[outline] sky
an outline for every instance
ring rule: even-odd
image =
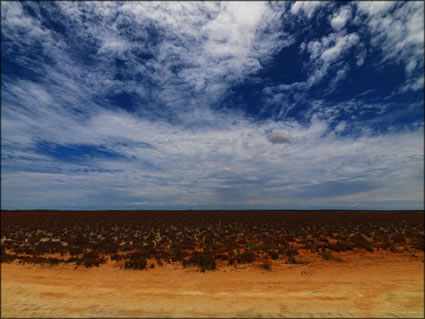
[[[383,210],[424,209],[424,2],[208,2],[70,2],[11,2],[1,1],[1,209],[138,209],[372,209]]]

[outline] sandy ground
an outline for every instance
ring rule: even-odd
[[[110,263],[98,268],[76,269],[71,265],[63,265],[55,267],[2,264],[1,285],[2,290],[1,301],[2,317],[62,317],[252,317],[329,317],[410,317],[424,318],[424,271],[423,254],[413,257],[405,255],[365,254],[361,257],[341,253],[344,262],[333,262],[305,256],[306,264],[296,265],[285,264],[281,261],[274,263],[272,271],[265,271],[257,265],[246,265],[235,268],[224,267],[212,272],[201,273],[195,268],[183,268],[179,265],[167,265],[146,271],[120,270],[117,265]]]

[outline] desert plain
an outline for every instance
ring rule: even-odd
[[[382,318],[386,317],[420,318],[424,317],[424,212],[251,211],[123,212],[2,211],[1,318],[130,317],[153,317],[292,318],[321,317]]]

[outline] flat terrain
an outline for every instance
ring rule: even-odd
[[[1,308],[3,317],[201,317],[351,317],[359,318],[384,317],[423,318],[424,312],[424,212],[282,211],[189,211],[185,212],[133,211],[78,212],[72,211],[1,211],[1,226]]]
[[[70,265],[51,266],[2,264],[2,317],[9,317],[185,317],[356,317],[383,317],[424,318],[424,272],[423,255],[415,257],[400,255],[366,253],[362,256],[355,256],[351,253],[340,253],[343,262],[330,262],[305,256],[303,260],[309,263],[292,265],[276,262],[272,264],[272,271],[265,271],[255,264],[232,267],[223,267],[219,270],[201,273],[194,267],[183,268],[179,265],[167,265],[147,270],[122,270],[111,262],[97,268],[75,268]]]

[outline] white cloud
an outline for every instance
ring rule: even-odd
[[[2,84],[2,203],[5,208],[31,204],[40,207],[68,202],[77,203],[83,207],[91,202],[100,205],[143,205],[147,207],[181,207],[187,203],[196,206],[220,204],[229,206],[262,201],[274,207],[293,205],[306,185],[357,180],[381,185],[367,196],[385,201],[395,197],[408,201],[423,199],[423,126],[409,131],[359,137],[343,137],[335,133],[341,132],[349,126],[342,121],[331,131],[330,124],[340,112],[363,108],[375,110],[380,107],[349,103],[322,116],[309,116],[310,122],[303,124],[284,118],[285,111],[297,105],[297,97],[287,107],[276,112],[283,119],[278,122],[271,119],[257,122],[236,111],[216,111],[210,107],[234,84],[256,72],[280,49],[294,42],[294,36],[283,32],[280,19],[285,12],[284,6],[277,12],[266,2],[249,3],[223,2],[218,3],[178,2],[58,2],[59,10],[49,13],[60,15],[61,21],[77,40],[68,42],[54,32],[43,27],[36,18],[25,15],[20,2],[2,3],[2,36],[17,47],[16,61],[44,76],[36,80],[16,80],[5,77]],[[272,87],[267,90],[277,104],[290,92],[301,93],[328,75],[334,77],[332,86],[346,76],[350,66],[340,62],[347,53],[360,42],[357,33],[346,34],[340,20],[341,31],[307,43],[305,49],[311,56],[307,69],[311,76],[306,81]],[[47,152],[40,151],[40,142],[63,147],[77,147],[81,144],[120,155],[116,157],[82,155],[84,161],[76,162],[60,160]],[[107,99],[109,93],[137,93],[134,112],[126,112]],[[321,3],[296,2],[289,11],[312,18]],[[55,64],[42,64],[42,57],[33,54],[35,61],[26,60],[25,51],[39,49]],[[352,194],[338,199],[342,203],[362,200],[359,194]],[[420,60],[414,59],[405,69],[412,73],[420,67]],[[90,61],[81,61],[80,51],[91,52]],[[409,44],[418,40],[414,26],[408,26],[412,33]],[[122,68],[115,67],[116,59],[122,60]],[[423,81],[411,82],[413,86],[423,85]],[[117,72],[122,72],[122,80],[116,78]],[[306,205],[314,203],[306,197]],[[138,80],[142,76],[144,86]]]
[[[351,34],[339,36],[340,35],[330,35],[329,37],[322,39],[323,47],[326,47],[329,42],[330,38],[334,38],[335,43],[333,46],[329,46],[321,53],[320,57],[322,61],[326,63],[330,63],[334,61],[341,56],[341,53],[347,50],[351,47],[355,45],[359,40],[359,36],[355,33],[351,33]]]
[[[308,54],[309,58],[305,66],[308,71],[307,79],[304,81],[278,85],[274,87],[268,87],[263,90],[266,95],[264,110],[271,107],[277,108],[276,119],[284,118],[288,112],[296,106],[301,101],[306,99],[305,95],[308,90],[319,83],[323,83],[324,79],[331,79],[326,88],[322,94],[327,95],[334,91],[340,81],[344,79],[351,68],[349,64],[345,62],[344,58],[353,50],[361,49],[364,53],[363,45],[359,44],[360,40],[359,35],[354,32],[347,34],[344,29],[339,32],[334,32],[319,39],[314,39],[301,45],[300,50]],[[364,56],[359,56],[358,60],[364,60]]]
[[[330,18],[330,22],[335,31],[338,31],[345,27],[348,21],[351,17],[351,11],[350,7],[346,6],[344,6]]]
[[[342,64],[342,65],[336,72],[335,76],[329,82],[327,90],[325,90],[324,94],[326,95],[332,93],[336,88],[340,81],[346,78],[347,74],[350,70],[350,68],[348,64]]]
[[[102,145],[109,150],[123,155],[127,159],[113,158],[89,158],[80,168],[97,170],[83,174],[75,174],[78,165],[47,158],[36,157],[37,153],[25,152],[25,158],[30,158],[28,168],[36,166],[39,171],[47,170],[47,173],[20,172],[6,171],[2,180],[5,198],[13,198],[20,191],[24,191],[29,195],[25,200],[40,198],[40,203],[49,203],[43,194],[47,185],[55,188],[55,198],[84,202],[89,195],[122,190],[122,182],[126,185],[127,203],[145,202],[145,198],[153,199],[143,207],[153,207],[164,200],[173,208],[186,203],[197,205],[220,203],[224,205],[237,205],[239,200],[261,198],[263,202],[273,205],[284,206],[291,202],[293,196],[301,196],[304,186],[331,181],[354,180],[359,179],[366,183],[376,183],[381,186],[372,193],[383,199],[391,199],[394,187],[399,188],[397,198],[407,200],[424,198],[420,192],[422,183],[419,167],[423,161],[423,127],[414,131],[365,137],[339,137],[332,134],[326,121],[314,119],[309,126],[304,127],[295,122],[275,122],[269,121],[259,124],[235,115],[231,117],[217,113],[212,113],[211,122],[222,123],[219,128],[212,126],[188,130],[168,124],[137,120],[124,113],[102,112],[84,125],[78,124],[76,118],[63,119],[55,128],[45,126],[51,119],[37,119],[39,127],[33,122],[20,122],[19,127],[30,136],[40,133],[49,142],[64,145],[84,142],[93,145]],[[3,165],[9,168],[22,163],[18,153],[2,152],[13,157],[3,159]],[[225,186],[229,193],[238,190],[239,198],[226,197],[221,188]],[[285,138],[285,149],[268,142],[277,138],[280,144]],[[346,201],[360,200],[364,195],[347,195]],[[333,131],[340,132],[347,126],[341,121]],[[72,133],[62,130],[62,124],[72,129]],[[53,167],[59,169],[59,173],[48,171]],[[230,185],[236,182],[240,184],[235,188]],[[11,133],[6,126],[6,136]],[[34,130],[24,131],[29,126]],[[5,204],[12,205],[12,199]],[[291,180],[290,185],[283,183]],[[344,203],[343,196],[339,202]]]
[[[418,90],[422,88],[419,84],[423,75],[424,61],[424,3],[419,1],[405,2],[401,3],[397,2],[383,2],[360,2],[356,3],[360,11],[367,16],[367,25],[372,36],[371,44],[382,51],[383,58],[383,63],[389,61],[404,64],[407,77],[407,83],[402,90]],[[418,85],[412,84],[417,82]]]
[[[126,41],[122,39],[116,38],[109,38],[105,37],[103,40],[103,43],[98,52],[99,54],[103,54],[108,52],[109,50],[118,55],[121,54],[130,49],[131,45]]]
[[[23,11],[21,4],[15,3],[4,2],[1,6],[2,10],[2,20],[6,22],[5,25],[6,28],[17,28],[21,30],[30,31],[34,27],[33,23],[32,19],[26,16]],[[35,27],[40,27],[37,25]]]
[[[144,201],[140,202],[131,202],[127,204],[130,206],[142,206],[146,205],[146,202],[142,202]]]
[[[346,126],[346,122],[344,121],[342,121],[338,123],[335,128],[334,131],[338,133],[344,131],[344,130]]]
[[[370,15],[379,15],[384,14],[394,6],[398,3],[394,1],[363,1],[358,3],[357,4],[360,10],[361,10],[368,13]]]
[[[398,63],[405,65],[407,80],[395,92],[404,93],[410,90],[423,90],[423,69],[424,65],[423,34],[423,3],[419,2],[361,2],[357,3],[358,10],[354,11],[352,5],[345,5],[328,18],[335,31],[320,38],[312,38],[300,44],[300,53],[309,55],[309,62],[304,64],[307,79],[303,81],[267,88],[264,92],[267,96],[263,110],[278,109],[274,112],[277,119],[283,117],[298,104],[305,101],[307,92],[313,87],[329,79],[330,81],[322,94],[326,95],[332,93],[340,82],[347,77],[348,70],[352,70],[356,67],[364,66],[367,56],[375,49],[381,50],[383,57],[381,64]],[[349,20],[361,27],[358,32],[347,33],[346,24]],[[290,12],[299,14],[305,2],[298,2],[291,6]],[[355,61],[348,59],[350,53],[354,53]],[[369,42],[367,34],[371,36],[371,42]],[[350,18],[356,12],[355,17]]]
[[[323,78],[331,72],[337,72],[336,76],[333,81],[332,86],[336,85],[336,79],[340,80],[344,78],[345,73],[337,68],[338,62],[346,56],[350,50],[358,44],[359,40],[359,36],[355,33],[346,34],[342,31],[338,33],[332,33],[327,36],[321,38],[320,41],[316,40],[310,41],[307,45],[307,52],[310,53],[310,66],[311,72],[307,81],[308,87],[318,84]]]
[[[290,12],[295,15],[302,13],[307,16],[308,19],[312,18],[313,14],[322,6],[327,4],[325,2],[315,1],[296,1],[291,7]]]
[[[315,41],[311,41],[306,45],[307,49],[310,54],[310,59],[314,60],[315,59],[319,56],[322,50],[322,45],[320,41],[314,40]]]
[[[123,207],[129,203],[142,203],[147,198],[151,199],[142,207],[160,207],[164,201],[171,207],[182,207],[189,202],[194,207],[219,203],[227,207],[261,199],[263,203],[273,206],[295,205],[293,198],[301,195],[304,185],[356,178],[382,185],[372,193],[383,200],[390,199],[394,186],[401,190],[397,197],[406,201],[423,198],[421,194],[420,164],[423,159],[422,137],[423,128],[408,132],[358,138],[333,136],[329,129],[329,122],[314,118],[309,126],[302,126],[296,122],[289,121],[256,123],[239,115],[214,112],[199,114],[207,124],[191,130],[170,124],[135,118],[124,112],[110,111],[100,111],[87,121],[81,121],[77,116],[64,112],[58,114],[47,112],[48,108],[36,94],[33,98],[33,105],[41,111],[30,117],[21,117],[23,110],[3,116],[3,146],[24,145],[24,151],[3,151],[3,173],[4,207],[18,205],[13,199],[21,192],[26,192],[25,201],[35,203],[41,207],[67,201],[83,204],[91,203],[104,204],[106,199],[95,200],[108,192],[126,192],[122,203],[115,200],[116,205]],[[34,135],[45,141],[62,145],[70,145],[84,143],[95,146],[101,145],[111,151],[120,154],[126,158],[89,158],[82,164],[62,162],[45,155],[41,156],[35,148]],[[28,144],[11,144],[7,138],[18,138],[18,131],[21,136],[26,136],[34,148],[32,152],[28,150]],[[274,137],[292,141],[283,148],[268,142]],[[346,195],[345,201],[360,200],[364,194]],[[224,185],[229,195],[238,190],[238,197],[224,195]],[[47,184],[55,190],[45,197]],[[12,167],[27,167],[25,171],[15,172]],[[341,122],[334,131],[341,132],[345,125]],[[76,174],[80,169],[89,169],[88,173]],[[30,172],[35,167],[44,173]],[[237,187],[232,187],[230,183],[240,182]],[[344,205],[344,198],[339,198],[339,204]],[[2,107],[9,109],[7,102]],[[282,183],[291,180],[290,185]],[[15,125],[12,132],[11,122]],[[51,171],[53,167],[59,171]]]
[[[413,77],[408,80],[407,83],[400,88],[400,92],[406,92],[410,90],[416,91],[419,90],[424,89],[424,75],[417,77]]]
[[[211,103],[227,90],[233,83],[261,69],[263,63],[284,46],[288,45],[295,40],[280,28],[280,17],[285,11],[282,7],[277,14],[267,2],[251,2],[247,3],[227,2],[218,3],[164,2],[157,3],[151,2],[100,3],[96,2],[60,2],[53,6],[44,6],[49,15],[63,18],[59,21],[74,36],[71,43],[40,24],[39,19],[24,14],[20,3],[8,4],[3,11],[4,37],[13,40],[15,46],[19,47],[23,54],[16,58],[18,62],[26,58],[24,52],[28,52],[30,42],[34,48],[39,47],[57,63],[57,68],[52,73],[59,73],[66,76],[94,94],[113,92],[117,93],[121,91],[138,94],[143,100],[147,93],[155,102],[152,107],[163,108],[162,112],[170,112],[169,108],[185,108],[192,111],[196,106],[187,103],[188,95],[198,95],[197,99],[204,98],[206,103]],[[135,80],[142,77],[156,85],[153,95],[147,90],[138,88]],[[126,85],[116,78],[115,58],[121,59],[129,66],[119,68],[120,76],[125,78]],[[33,70],[45,75],[45,62],[36,61],[27,61]],[[90,54],[88,64],[81,66],[81,51]],[[20,33],[21,25],[37,30],[30,34]],[[140,56],[151,57],[141,62]],[[15,20],[19,17],[19,27]]]
[[[240,3],[236,2],[210,3],[140,3],[128,2],[119,10],[139,25],[143,25],[144,21],[150,21],[155,26],[164,30],[165,41],[158,46],[159,54],[157,60],[151,64],[158,71],[167,83],[171,77],[174,82],[196,92],[207,93],[210,98],[226,89],[226,85],[260,69],[262,60],[267,59],[273,52],[290,43],[291,39],[282,38],[282,31],[274,26],[279,18],[265,2]],[[164,67],[169,68],[179,64],[185,66],[176,73],[167,73]],[[165,86],[163,90],[169,90],[169,86]]]
[[[357,66],[362,66],[365,60],[367,54],[367,50],[365,49],[361,49],[363,50],[360,50],[356,57],[357,60],[356,63]]]

